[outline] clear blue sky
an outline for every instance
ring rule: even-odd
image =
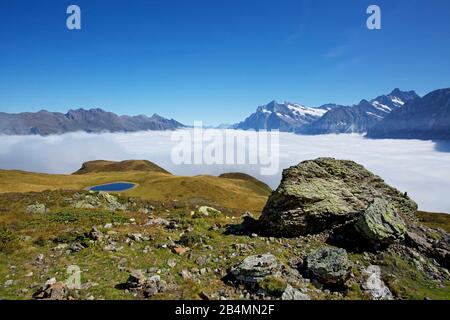
[[[274,99],[292,101],[314,107],[329,102],[349,104],[387,92],[396,87],[415,90],[421,95],[437,88],[450,87],[450,0],[398,0],[392,1],[338,0],[130,0],[126,1],[100,0],[1,0],[0,5],[0,112],[36,111],[43,108],[53,111],[63,111],[78,107],[99,107],[121,114],[159,114],[191,124],[194,119],[211,124],[239,121],[255,110],[257,106]],[[366,7],[376,3],[382,8],[382,31],[369,31],[366,27]],[[66,7],[77,3],[82,9],[82,31],[69,31],[66,27]]]

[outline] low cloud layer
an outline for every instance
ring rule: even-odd
[[[327,156],[342,159],[349,159],[359,162],[397,188],[408,193],[419,205],[422,210],[450,213],[450,153],[437,151],[433,142],[410,140],[368,140],[356,135],[301,136],[284,133],[280,133],[280,169],[275,176],[261,176],[258,165],[175,165],[171,159],[172,148],[178,143],[171,140],[171,132],[140,132],[124,134],[97,134],[75,133],[49,137],[33,136],[0,136],[0,168],[52,173],[70,173],[76,171],[84,161],[103,159],[111,160],[146,159],[158,164],[177,175],[190,175],[207,174],[216,175],[226,172],[245,172],[259,178],[275,189],[280,180],[282,169],[298,163],[304,160]]]

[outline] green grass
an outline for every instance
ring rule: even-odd
[[[446,232],[450,232],[450,214],[441,213],[419,212],[418,211],[417,215],[420,221],[424,224],[430,227],[435,228],[440,228],[446,231]]]
[[[134,299],[133,294],[117,288],[118,284],[126,282],[131,269],[151,270],[150,274],[157,273],[169,284],[169,290],[152,298],[157,299],[199,299],[202,291],[209,295],[222,291],[227,292],[232,300],[240,298],[234,288],[225,284],[222,280],[223,275],[234,265],[250,255],[272,253],[285,266],[292,257],[303,258],[310,252],[323,245],[320,241],[311,239],[307,242],[300,239],[273,239],[226,234],[227,226],[241,224],[241,214],[248,210],[258,216],[270,192],[252,179],[234,174],[217,177],[206,176],[188,177],[177,177],[163,172],[143,171],[109,172],[93,172],[76,175],[51,175],[28,173],[16,171],[0,171],[0,299],[30,299],[33,292],[49,278],[67,279],[67,266],[77,265],[82,269],[82,283],[92,282],[96,285],[86,290],[81,290],[76,298],[84,299],[92,295],[97,299]],[[441,287],[413,264],[400,257],[387,254],[382,259],[384,273],[396,276],[385,279],[395,294],[404,299],[450,299],[448,283]],[[132,211],[126,212],[95,209],[73,209],[67,199],[77,193],[88,193],[82,190],[88,186],[116,181],[129,181],[137,183],[138,187],[121,195],[119,201],[125,204],[130,196],[136,199],[137,206]],[[94,243],[86,236],[94,225],[105,234],[109,231],[121,250],[116,252],[104,251],[104,244]],[[152,216],[176,221],[180,228],[174,229],[144,225],[150,214],[141,213],[138,209],[145,204],[152,204],[155,208]],[[419,213],[420,219],[428,226],[446,228],[449,223],[448,216]],[[267,292],[279,296],[286,284],[280,279],[271,277],[260,284]],[[220,210],[222,214],[206,216],[191,215],[198,205],[209,205]],[[51,212],[44,214],[31,214],[24,212],[27,206],[36,202],[45,203]],[[210,271],[191,280],[181,278],[180,271],[206,268]],[[160,245],[172,243],[191,248],[185,255],[177,255]],[[347,299],[367,299],[356,282],[348,292]],[[361,255],[349,252],[350,259],[355,262],[353,272],[356,278],[360,277]],[[125,243],[129,233],[139,233],[149,237],[149,241]],[[85,248],[79,252],[66,253],[69,246],[77,242],[84,244]],[[329,299],[335,297],[316,291],[309,291],[313,299]],[[41,254],[45,255],[43,263],[36,263],[36,257]],[[204,265],[198,266],[196,260],[202,257],[206,258]],[[238,250],[235,244],[244,244],[249,250]],[[9,279],[15,280],[13,284],[6,288],[3,284]],[[112,229],[102,228],[107,223],[115,223]],[[117,266],[123,259],[127,259],[123,269]],[[172,267],[168,265],[170,259],[177,263]],[[129,223],[132,217],[137,224]]]
[[[418,269],[416,265],[396,254],[385,254],[382,269],[385,276],[385,281],[394,295],[402,299],[413,300],[423,300],[426,298],[434,300],[450,300],[450,280],[445,281],[443,286],[438,282],[428,276],[422,271]]]

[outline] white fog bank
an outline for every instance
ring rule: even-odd
[[[173,173],[179,175],[218,174],[238,171],[250,174],[268,183],[272,188],[276,188],[281,178],[281,170],[302,161],[319,157],[331,157],[354,160],[380,176],[388,183],[402,191],[407,193],[418,203],[421,210],[450,213],[450,152],[438,152],[433,142],[412,140],[369,140],[357,135],[300,136],[286,133],[280,133],[280,169],[275,176],[261,176],[259,167],[255,165],[175,165],[171,159],[171,152],[177,142],[171,140],[172,132],[139,132],[135,133],[99,134],[75,133],[47,137],[35,136],[0,136],[0,168],[51,173],[70,173],[76,171],[86,161],[102,159],[109,160],[146,159],[156,163]]]

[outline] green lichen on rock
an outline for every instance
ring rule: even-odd
[[[272,275],[277,274],[279,266],[279,264],[275,256],[269,253],[264,254],[246,257],[243,261],[231,268],[230,272],[234,277],[238,281],[249,284],[257,283],[266,277]]]
[[[379,243],[389,243],[398,240],[404,240],[407,229],[406,225],[402,218],[399,216],[395,207],[384,199],[377,198],[367,209],[359,219],[355,225],[356,230],[365,238]]]
[[[306,269],[308,273],[322,283],[336,285],[344,285],[347,279],[349,278],[351,269],[351,263],[348,258],[346,250],[341,248],[325,247],[315,251],[306,257]]]
[[[284,171],[282,181],[277,190],[273,192],[268,201],[259,220],[261,228],[265,233],[277,236],[295,236],[318,233],[351,220],[357,219],[376,198],[383,198],[398,211],[399,215],[414,220],[418,205],[406,195],[388,185],[379,177],[373,174],[360,165],[352,161],[340,160],[329,158],[320,158],[315,160],[305,161]]]

